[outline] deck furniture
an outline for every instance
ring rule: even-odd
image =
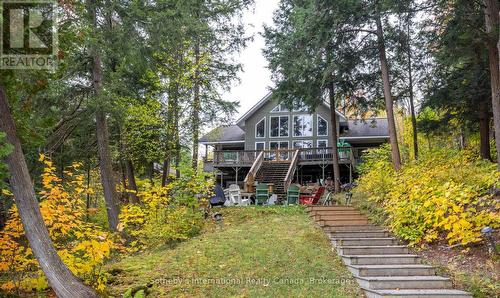
[[[300,193],[299,187],[295,185],[290,185],[292,186],[288,187],[287,194],[287,205],[296,204],[298,204]]]
[[[310,196],[301,196],[299,200],[300,204],[307,205],[314,205],[318,203],[318,202],[321,198],[325,190],[325,187],[319,187],[316,191],[314,195]]]
[[[259,184],[258,184],[256,188],[256,205],[261,205],[267,203],[269,199],[269,189],[267,184],[263,183]]]

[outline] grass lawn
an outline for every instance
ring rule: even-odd
[[[110,272],[115,273],[110,280],[110,293],[117,297],[132,289],[137,289],[149,285],[148,293],[153,297],[191,297],[195,296],[224,297],[362,297],[361,292],[356,282],[344,266],[341,260],[332,250],[328,239],[320,229],[315,227],[302,207],[253,207],[217,209],[223,214],[223,224],[209,223],[201,235],[170,248],[160,248],[129,257],[109,266]]]

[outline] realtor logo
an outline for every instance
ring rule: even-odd
[[[18,1],[1,0],[1,12],[0,32],[0,69],[55,69],[55,59],[57,48],[57,35],[55,13],[56,4],[53,0]]]

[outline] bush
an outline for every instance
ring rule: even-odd
[[[362,174],[356,191],[382,207],[388,217],[387,224],[396,235],[409,241],[412,245],[423,242],[431,242],[437,239],[445,238],[451,244],[457,243],[465,245],[481,241],[480,229],[485,226],[491,226],[495,228],[500,226],[499,213],[500,204],[493,195],[491,190],[495,187],[498,177],[495,164],[477,158],[469,151],[461,151],[449,149],[434,150],[421,155],[418,161],[414,161],[407,164],[397,174],[392,168],[390,161],[390,149],[387,146],[370,150],[365,156],[365,162],[360,169]]]
[[[142,247],[168,243],[187,239],[199,233],[203,225],[204,215],[203,207],[211,195],[213,187],[213,181],[207,179],[202,175],[196,175],[192,174],[183,176],[164,187],[158,186],[152,186],[148,183],[144,181],[137,182],[144,190],[137,192],[141,202],[140,205],[127,205],[122,208],[120,216],[120,228],[130,239],[130,246],[136,249],[141,249]]]
[[[107,279],[107,274],[102,268],[103,264],[110,256],[112,251],[118,247],[112,239],[112,235],[106,232],[99,226],[86,221],[85,204],[85,196],[89,190],[84,187],[84,175],[78,173],[81,165],[77,163],[73,164],[65,173],[64,183],[55,173],[55,168],[49,159],[42,155],[40,159],[45,165],[42,181],[43,187],[41,193],[40,210],[52,241],[63,261],[73,273],[98,290],[104,290]],[[48,284],[32,252],[26,239],[16,206],[10,209],[8,219],[4,228],[0,233],[0,289],[8,291],[22,291],[43,290],[48,288]]]

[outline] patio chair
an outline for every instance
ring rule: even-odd
[[[319,187],[314,195],[310,196],[301,196],[299,200],[300,202],[300,204],[307,205],[314,205],[318,203],[318,202],[321,198],[325,190],[325,187]]]
[[[228,192],[228,196],[233,205],[242,205],[241,191],[238,185],[234,184],[231,184],[229,187]]]
[[[269,198],[269,189],[267,184],[263,183],[259,184],[258,184],[256,188],[256,205],[262,205],[268,202]]]
[[[295,185],[292,185],[288,187],[287,194],[287,205],[296,204],[298,204],[300,192],[299,187]]]

